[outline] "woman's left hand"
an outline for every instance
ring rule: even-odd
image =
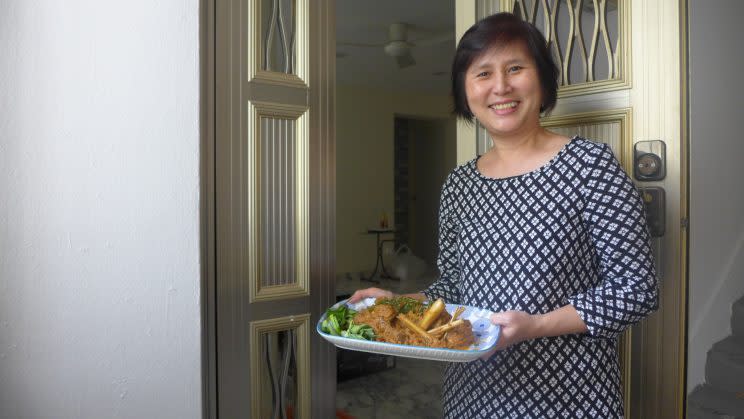
[[[506,312],[495,313],[490,316],[491,323],[501,326],[499,338],[494,351],[502,350],[520,342],[538,337],[538,323],[537,325],[538,316],[529,314],[521,311],[504,311]]]

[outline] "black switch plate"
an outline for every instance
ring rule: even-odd
[[[659,187],[643,187],[638,189],[644,202],[645,206],[647,221],[651,237],[662,237],[665,233],[665,192],[663,188]]]

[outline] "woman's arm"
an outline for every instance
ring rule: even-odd
[[[597,256],[597,268],[600,281],[596,286],[569,298],[567,303],[572,305],[588,328],[588,332],[592,337],[616,338],[627,328],[658,308],[658,285],[645,215],[644,205],[632,181],[622,169],[607,145],[601,145],[588,154],[594,158],[587,164],[581,191],[584,203],[582,216]]]
[[[491,316],[491,322],[501,326],[500,334],[496,349],[500,350],[526,340],[569,334],[584,333],[588,328],[572,305],[567,305],[548,313],[531,315],[525,312],[517,311],[510,311],[495,313]]]
[[[576,333],[587,333],[594,337],[615,338],[630,325],[640,320],[658,307],[658,281],[654,268],[643,204],[632,182],[619,165],[608,146],[602,146],[595,151],[594,157],[587,167],[582,192],[586,206],[582,215],[596,253],[600,280],[596,286],[569,298],[564,306],[548,313],[531,315],[527,313],[513,311],[497,313],[492,316],[492,322],[502,327],[497,349],[502,349],[525,340]]]

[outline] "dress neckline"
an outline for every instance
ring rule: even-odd
[[[481,154],[469,162],[469,165],[475,176],[486,181],[497,182],[507,181],[513,179],[517,179],[525,177],[529,177],[540,173],[546,170],[556,163],[568,149],[570,145],[580,138],[578,135],[574,135],[567,143],[563,145],[559,151],[549,160],[544,164],[530,171],[516,175],[497,178],[487,176],[481,173],[477,166],[477,162],[482,156]]]

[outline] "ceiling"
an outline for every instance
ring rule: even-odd
[[[349,85],[440,94],[448,94],[450,83],[450,66],[455,47],[455,22],[454,0],[336,0],[337,84]],[[417,64],[399,69],[394,58],[385,54],[382,45],[388,41],[388,28],[391,23],[405,23],[409,25],[408,40],[415,44],[411,52]],[[348,46],[343,43],[379,44],[379,47]],[[446,40],[448,32],[453,35]],[[441,42],[431,42],[434,38]]]

